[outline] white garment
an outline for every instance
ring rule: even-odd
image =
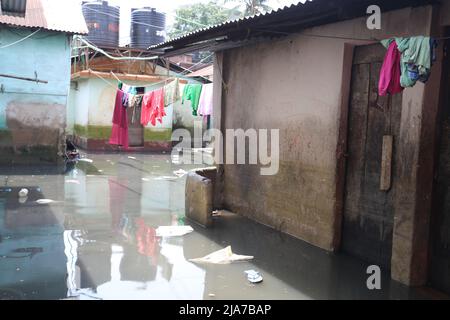
[[[200,97],[199,104],[197,112],[198,115],[206,116],[207,115],[212,115],[213,109],[213,83],[211,83],[203,85]]]

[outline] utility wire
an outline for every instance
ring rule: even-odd
[[[178,78],[185,78],[183,76],[190,72],[193,68],[204,62],[206,60],[210,58],[213,54],[210,54],[210,55],[202,59],[197,63],[191,66],[190,68],[186,69],[182,72],[177,75],[172,77],[168,77],[166,80],[150,84],[151,85],[141,86],[137,86],[140,87],[152,87],[162,83],[166,83],[168,81]],[[114,88],[116,88],[117,87],[103,77],[95,72],[95,71],[90,69],[95,76],[99,78],[107,84]],[[110,71],[111,75],[119,81],[126,85],[130,86],[134,86],[136,85],[131,85],[126,83],[119,78],[114,72]],[[209,81],[209,79],[202,77],[203,78]]]
[[[39,29],[35,31],[27,36],[9,44],[5,45],[0,47],[0,49],[4,49],[5,48],[10,47],[19,43],[31,37],[40,31],[42,29]]]
[[[78,39],[90,48],[104,55],[113,60],[131,60],[142,61],[155,60],[159,58],[158,56],[144,57],[116,57],[109,54],[100,48],[92,44],[82,37],[80,36],[76,36],[77,40]]]
[[[159,84],[164,83],[170,80],[177,79],[175,78],[180,78],[180,76],[183,76],[190,72],[191,72],[192,69],[202,63],[209,58],[215,54],[213,53],[202,59],[197,63],[193,65],[189,68],[180,73],[176,76],[167,78],[166,80],[154,83],[151,84],[143,87],[152,87]],[[123,82],[121,83],[127,84],[122,81],[111,71],[111,73],[117,80]],[[209,81],[210,80],[204,77],[200,77],[203,78]],[[131,86],[133,85],[128,85]]]

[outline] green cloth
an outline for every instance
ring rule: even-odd
[[[179,85],[179,81],[180,80],[176,79],[175,80],[168,84],[164,86],[165,100],[165,107],[174,103],[180,99]]]
[[[391,42],[395,40],[397,44],[399,52],[401,53],[401,77],[400,82],[402,87],[411,87],[416,84],[417,80],[411,79],[408,73],[408,65],[412,64],[418,67],[420,77],[427,78],[431,71],[431,53],[432,51],[430,37],[419,36],[417,37],[387,39],[380,42],[387,48],[388,48]]]
[[[193,111],[192,114],[197,117],[197,112],[201,93],[202,89],[202,85],[200,84],[187,84],[184,89],[182,100],[183,105],[185,100],[190,100],[191,102],[191,107]]]

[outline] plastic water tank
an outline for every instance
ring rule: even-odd
[[[116,6],[109,6],[107,1],[86,1],[82,3],[82,11],[86,21],[89,31],[87,39],[98,46],[105,47],[119,47],[119,32],[120,8]]]
[[[166,17],[164,13],[158,12],[153,8],[146,7],[139,9],[132,9],[131,14],[131,28],[130,26],[131,47],[145,49],[152,45],[161,43],[165,41],[165,37]]]

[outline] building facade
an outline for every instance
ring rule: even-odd
[[[165,49],[166,55],[174,55],[197,43],[209,43],[209,49],[216,52],[214,75],[214,126],[224,133],[228,129],[279,129],[279,173],[272,176],[260,176],[260,165],[219,165],[219,206],[263,223],[329,251],[344,252],[390,271],[392,278],[408,285],[430,285],[450,293],[449,212],[446,205],[448,197],[445,158],[448,153],[445,116],[448,105],[448,28],[450,21],[449,1],[415,1],[407,2],[367,1],[344,1],[337,3],[317,0],[243,21],[230,22],[154,47]],[[440,38],[435,65],[427,84],[420,83],[386,99],[377,95],[380,70],[386,51],[378,40],[394,37],[411,37],[420,35]],[[381,6],[381,30],[368,30],[366,8],[373,4]],[[391,141],[389,187],[380,188],[383,171],[385,140]]]

